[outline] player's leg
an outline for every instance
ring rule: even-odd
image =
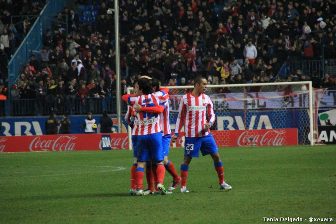
[[[164,135],[166,136],[162,136],[162,144],[164,156],[164,165],[169,174],[173,177],[173,181],[171,187],[169,187],[169,190],[174,190],[179,183],[180,181],[180,177],[176,171],[174,163],[168,159],[169,151],[170,151],[170,147],[171,135]]]
[[[132,136],[133,154],[133,163],[130,169],[130,191],[129,191],[131,195],[134,195],[136,191],[137,186],[136,185],[136,179],[135,175],[137,166],[137,145],[136,137],[138,137],[134,135]]]
[[[143,191],[143,180],[146,163],[146,161],[150,160],[149,157],[149,152],[147,143],[148,141],[147,136],[138,136],[137,141],[137,159],[138,159],[136,171],[135,176],[136,180],[136,184],[137,188],[136,195],[143,195],[147,194],[146,191]]]
[[[137,166],[137,159],[138,158],[134,157],[133,163],[130,169],[130,191],[129,191],[131,195],[134,195],[136,191],[137,186],[136,185],[136,179],[135,175]]]
[[[188,173],[189,169],[189,165],[193,157],[197,157],[199,156],[199,152],[201,145],[199,139],[200,138],[192,137],[186,137],[185,139],[184,156],[184,160],[182,164],[180,169],[181,171],[181,192],[189,192],[186,187],[187,185]]]
[[[155,171],[158,184],[157,185],[158,190],[163,194],[165,194],[167,193],[163,184],[164,183],[165,169],[163,162],[164,158],[163,150],[162,145],[162,137],[161,133],[150,134],[150,149],[153,161],[155,161],[156,167]]]
[[[232,189],[232,187],[228,184],[225,182],[224,175],[224,167],[219,155],[218,151],[217,153],[211,154],[211,156],[214,162],[214,166],[217,173],[219,183],[221,191],[222,190],[223,190],[227,191]]]
[[[202,155],[205,155],[210,154],[212,158],[214,163],[214,167],[217,173],[218,179],[218,181],[221,187],[221,189],[226,190],[231,190],[232,188],[231,186],[226,183],[225,184],[224,175],[224,168],[223,164],[219,155],[218,148],[214,139],[212,135],[210,133],[210,135],[203,137],[202,138],[202,144],[201,149]]]
[[[181,176],[181,192],[184,193],[188,193],[189,191],[186,187],[187,183],[188,175],[189,166],[191,162],[192,158],[191,156],[186,156],[185,154],[183,163],[182,163],[180,168]]]
[[[154,186],[155,182],[154,179],[154,175],[152,167],[153,163],[152,161],[147,161],[146,164],[146,175],[147,185],[149,192],[153,192],[155,191]]]
[[[151,167],[154,180],[154,192],[156,192],[159,190],[157,189],[158,179],[156,173],[157,163],[156,165],[155,161],[152,161],[152,165]]]

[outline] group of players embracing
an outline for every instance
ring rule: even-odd
[[[169,114],[169,89],[161,88],[159,81],[147,76],[142,76],[134,83],[134,90],[133,94],[122,95],[122,99],[128,103],[128,108],[125,118],[132,130],[132,139],[134,162],[131,168],[131,184],[130,195],[145,195],[158,193],[164,195],[172,193],[179,185],[182,193],[190,192],[186,187],[189,165],[193,157],[199,157],[199,150],[204,155],[211,154],[218,177],[220,189],[226,191],[231,190],[232,187],[224,181],[224,168],[218,152],[218,148],[213,137],[210,132],[210,128],[213,124],[215,120],[215,116],[212,102],[209,96],[205,94],[207,84],[207,80],[201,76],[197,76],[194,81],[194,89],[182,96],[179,106],[179,113],[176,123],[175,134],[171,133]],[[175,141],[183,127],[185,135],[184,156],[184,160],[180,168],[181,175],[178,174],[172,161],[168,159],[169,150],[171,141]],[[171,186],[167,189],[164,185],[164,179],[166,170],[170,173],[173,178]],[[143,180],[146,172],[148,189],[144,190],[143,185]]]

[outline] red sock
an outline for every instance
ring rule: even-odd
[[[147,167],[146,165],[146,177],[148,189],[153,192],[154,190],[154,176],[151,166],[151,165],[150,163]]]
[[[144,168],[138,167],[137,166],[135,174],[137,189],[143,189],[143,180],[144,172]]]
[[[187,182],[188,175],[188,171],[181,171],[181,187],[185,187]]]
[[[215,167],[216,171],[218,176],[219,184],[222,184],[224,181],[224,167],[222,166],[218,166],[220,167]]]
[[[165,168],[163,164],[157,164],[156,171],[157,178],[157,182],[163,184],[164,180],[165,172]]]
[[[178,173],[177,173],[174,165],[172,161],[168,161],[168,162],[165,166],[166,170],[168,171],[175,181],[179,179],[179,177]]]
[[[188,164],[182,164],[180,170],[181,168],[181,187],[186,187],[187,180],[188,176],[188,171],[189,167]]]
[[[130,187],[131,189],[135,189],[137,188],[136,183],[135,173],[137,166],[137,164],[133,164],[131,167],[130,172]]]
[[[156,172],[157,165],[156,164],[152,164],[152,166],[151,166],[154,179],[154,187],[155,191],[159,191],[158,190],[157,188],[158,180]]]

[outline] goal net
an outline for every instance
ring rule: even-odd
[[[311,81],[305,82],[289,82],[267,83],[241,84],[213,85],[208,85],[206,93],[212,99],[216,120],[212,128],[212,132],[219,147],[232,146],[275,146],[305,144],[314,145],[316,137],[314,134],[317,130],[318,103],[314,101],[314,95]],[[168,86],[170,98],[170,122],[173,130],[175,128],[175,124],[178,114],[178,109],[181,97],[188,91],[192,91],[193,86]],[[177,143],[176,147],[183,145],[183,139]],[[131,92],[132,88],[127,90]]]

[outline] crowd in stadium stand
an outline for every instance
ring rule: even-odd
[[[209,84],[238,83],[311,80],[300,69],[290,73],[287,61],[307,59],[335,58],[336,52],[336,4],[334,0],[297,1],[275,0],[258,1],[248,0],[211,0],[203,1],[199,0],[181,1],[171,0],[153,1],[120,0],[120,39],[122,87],[131,86],[136,76],[145,74],[158,78],[165,85],[188,85],[197,72],[206,75]],[[43,47],[40,52],[32,54],[30,60],[23,69],[18,82],[14,87],[13,97],[24,99],[43,99],[51,105],[69,103],[76,98],[102,98],[113,95],[116,81],[115,72],[114,21],[113,11],[108,9],[113,7],[113,1],[101,1],[77,0],[76,8],[67,8],[57,16],[55,25],[44,36]],[[333,75],[326,75],[324,79],[314,85],[335,88],[336,80]],[[68,16],[68,24],[62,23],[64,16]]]
[[[2,83],[6,81],[7,75],[7,66],[8,62],[22,41],[29,31],[35,20],[39,14],[45,4],[46,0],[25,0],[21,1],[9,0],[0,0],[0,65],[0,82]]]

